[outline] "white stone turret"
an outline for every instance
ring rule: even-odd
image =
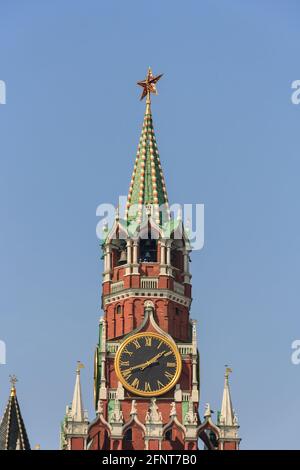
[[[82,450],[86,449],[88,432],[88,425],[89,425],[87,412],[83,409],[83,404],[80,377],[80,371],[84,366],[78,360],[76,371],[76,378],[73,396],[72,405],[67,406],[66,413],[61,432],[61,447],[64,449],[73,449]]]
[[[221,450],[230,449],[238,449],[239,447],[240,439],[238,435],[238,428],[239,430],[238,420],[232,405],[231,395],[230,391],[229,382],[229,374],[233,371],[228,367],[226,366],[225,374],[225,378],[222,402],[221,410],[218,421],[218,426],[220,430],[220,434],[219,445]]]

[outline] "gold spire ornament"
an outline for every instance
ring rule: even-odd
[[[77,363],[76,372],[80,372],[80,369],[84,368],[84,364],[80,361],[77,361]]]
[[[140,99],[141,101],[146,95],[146,115],[148,110],[150,113],[150,102],[151,104],[150,94],[152,93],[157,95],[157,93],[156,84],[163,75],[163,74],[158,75],[154,76],[150,67],[149,67],[146,79],[142,81],[137,82],[137,85],[141,86],[143,89]]]
[[[15,385],[18,380],[16,376],[14,375],[9,375],[11,386],[11,396],[15,396],[16,394],[16,390]]]
[[[226,364],[225,365],[225,376],[228,380],[230,373],[232,373],[232,369]]]

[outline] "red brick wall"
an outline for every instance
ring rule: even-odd
[[[74,450],[84,450],[84,439],[80,437],[74,437],[72,438],[71,439],[71,449]]]
[[[234,442],[224,442],[223,447],[224,450],[236,450],[236,443]]]
[[[120,337],[127,334],[140,326],[144,319],[144,303],[146,299],[152,300],[155,306],[155,319],[160,328],[171,335],[174,339],[185,342],[190,340],[189,335],[189,313],[188,308],[173,301],[163,299],[159,300],[153,297],[137,298],[130,298],[114,302],[108,305],[106,309],[107,331],[107,339],[109,340]],[[120,313],[118,313],[118,306],[121,306]]]

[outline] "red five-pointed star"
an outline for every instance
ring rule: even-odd
[[[143,88],[143,91],[140,100],[141,100],[146,96],[151,93],[157,94],[156,84],[158,81],[163,75],[164,74],[161,74],[155,77],[153,75],[150,67],[149,66],[147,77],[145,80],[137,82],[137,84]]]

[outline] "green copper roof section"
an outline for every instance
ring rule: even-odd
[[[153,121],[150,106],[147,106],[145,115],[133,172],[127,202],[127,212],[133,206],[154,206],[158,207],[164,205],[166,208],[168,205],[168,200],[164,177],[160,161],[153,125]],[[131,218],[129,213],[129,218]]]

